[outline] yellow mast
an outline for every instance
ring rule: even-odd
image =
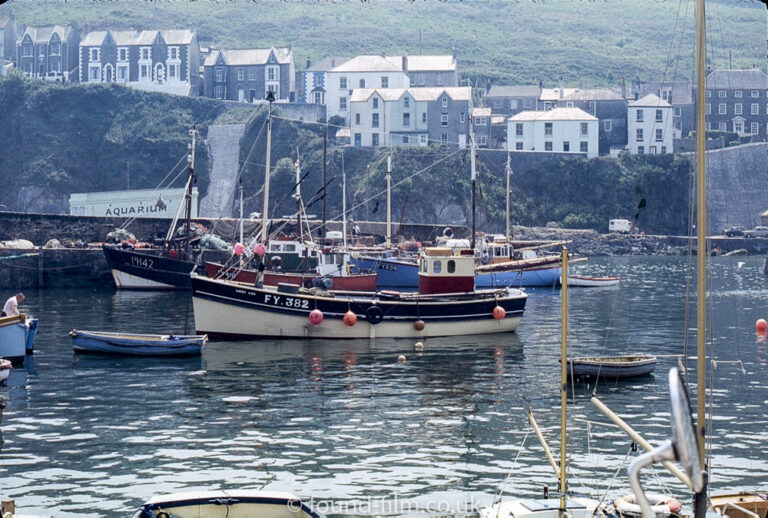
[[[561,517],[565,515],[566,511],[566,494],[567,488],[566,484],[567,466],[566,460],[567,392],[567,331],[568,327],[567,320],[567,278],[568,256],[567,248],[563,247],[562,251],[561,300],[561,313],[562,317],[561,330],[561,455],[559,475],[560,503],[559,511]]]
[[[702,470],[705,466],[706,398],[706,269],[707,250],[706,246],[707,230],[706,183],[706,138],[705,131],[706,73],[705,0],[697,0],[696,7],[697,95],[696,144],[697,225],[697,426],[699,454]]]

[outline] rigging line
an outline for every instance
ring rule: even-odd
[[[498,494],[493,503],[494,505],[500,502],[502,498],[506,485],[510,479],[519,459],[521,454],[524,449],[527,439],[531,432],[530,428],[526,433],[516,455],[512,465],[506,477]]]

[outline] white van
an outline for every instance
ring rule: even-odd
[[[609,222],[609,232],[625,233],[629,233],[631,229],[631,222],[626,219],[610,219]]]

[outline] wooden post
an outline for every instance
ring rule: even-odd
[[[9,513],[14,514],[15,512],[15,504],[14,500],[8,500],[0,502],[0,509],[2,512],[3,516],[5,516],[5,513]]]

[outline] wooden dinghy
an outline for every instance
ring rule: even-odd
[[[12,363],[11,361],[0,358],[0,382],[5,381],[9,376],[10,372],[12,368]]]
[[[657,361],[657,356],[646,354],[632,354],[630,355],[590,357],[573,357],[568,359],[568,375],[574,378],[597,378],[609,380],[623,379],[643,376],[651,373],[655,368]]]
[[[71,330],[69,334],[73,340],[73,348],[75,353],[88,353],[141,356],[182,356],[199,355],[207,339],[207,335],[160,335]]]
[[[619,285],[620,281],[620,277],[616,276],[596,277],[584,276],[568,275],[567,280],[568,286],[577,287],[614,287]],[[562,276],[559,281],[562,285]]]
[[[179,493],[154,496],[139,509],[132,514],[132,518],[168,517],[191,518],[205,517],[214,518],[257,516],[261,518],[323,518],[320,514],[314,511],[299,498],[289,493],[247,490],[227,491],[222,490]]]
[[[719,514],[731,518],[764,518],[768,517],[768,492],[763,491],[761,492],[744,492],[729,494],[711,495],[709,500],[711,508]]]

